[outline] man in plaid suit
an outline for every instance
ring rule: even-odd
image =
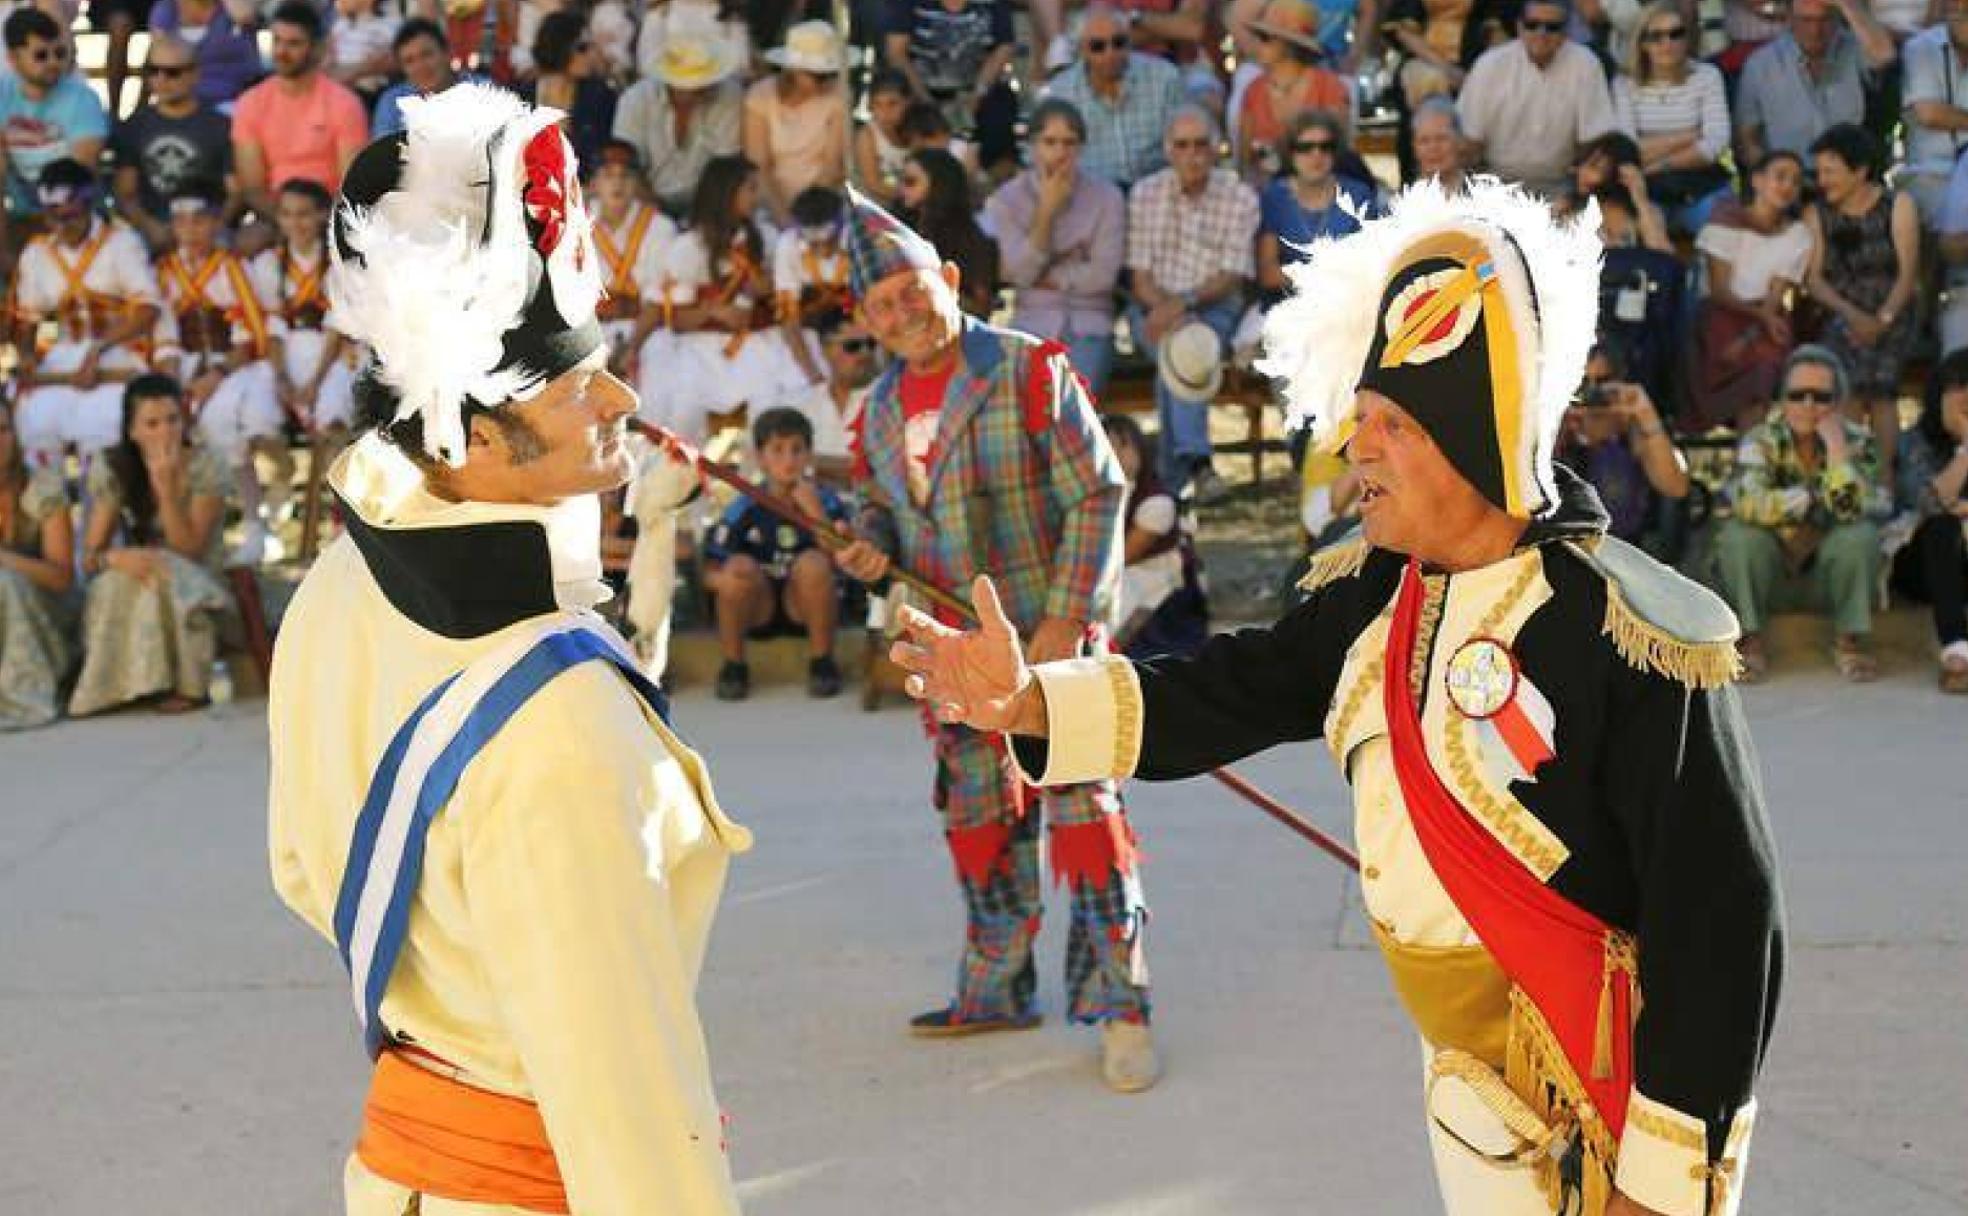
[[[1005,609],[1038,654],[1068,659],[1099,643],[1115,599],[1121,569],[1125,480],[1085,390],[1059,345],[966,318],[958,307],[958,273],[927,242],[858,194],[848,208],[853,290],[869,328],[897,360],[873,386],[855,434],[857,487],[873,505],[862,520],[864,539],[839,552],[840,565],[855,577],[876,583],[894,560],[941,586],[961,587],[988,570],[1003,590]],[[1117,783],[1106,781],[1040,792],[1023,786],[1010,764],[1001,736],[943,724],[935,728],[935,794],[969,916],[955,999],[911,1020],[919,1036],[948,1036],[1035,1027],[1033,946],[1043,906],[1038,860],[1042,818],[1050,818],[1051,872],[1072,891],[1065,978],[1070,1018],[1102,1027],[1102,1076],[1122,1093],[1147,1089],[1160,1075],[1151,1037],[1142,932],[1146,917],[1134,846]]]

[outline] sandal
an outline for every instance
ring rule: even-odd
[[[1768,675],[1768,662],[1760,636],[1752,634],[1738,639],[1737,648],[1741,665],[1740,682],[1746,684],[1761,684]]]
[[[1851,683],[1867,683],[1876,679],[1879,673],[1877,662],[1865,647],[1863,642],[1854,636],[1838,639],[1833,650],[1833,659],[1839,674]]]
[[[188,697],[181,694],[170,694],[157,702],[154,707],[156,713],[168,715],[179,715],[199,709],[208,704],[207,700]]]

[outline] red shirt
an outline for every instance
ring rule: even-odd
[[[959,361],[953,358],[942,370],[926,373],[914,373],[905,368],[899,378],[898,391],[903,411],[905,444],[908,460],[908,478],[912,496],[920,503],[928,499],[929,473],[936,460],[936,439],[946,392]]]

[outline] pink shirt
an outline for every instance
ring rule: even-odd
[[[361,102],[352,91],[317,72],[309,89],[292,93],[278,77],[269,78],[240,95],[231,121],[234,143],[259,147],[265,164],[268,190],[276,190],[292,178],[315,180],[333,193],[339,186],[342,164],[368,143],[368,125]]]

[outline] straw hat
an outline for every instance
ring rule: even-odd
[[[1224,381],[1224,364],[1221,340],[1210,326],[1200,321],[1189,321],[1164,338],[1158,357],[1158,371],[1163,384],[1179,399],[1186,402],[1206,404],[1214,400]]]
[[[1307,0],[1269,0],[1260,13],[1258,18],[1250,23],[1250,28],[1275,38],[1323,53],[1324,48],[1320,40],[1320,21],[1317,8]]]
[[[708,39],[691,32],[674,32],[671,36],[657,65],[656,74],[663,83],[674,88],[690,90],[708,88],[730,77],[738,68],[723,39]]]
[[[843,53],[838,33],[833,25],[826,21],[814,20],[797,23],[788,29],[783,46],[766,51],[764,57],[770,63],[781,68],[827,75],[841,71],[843,66]]]

